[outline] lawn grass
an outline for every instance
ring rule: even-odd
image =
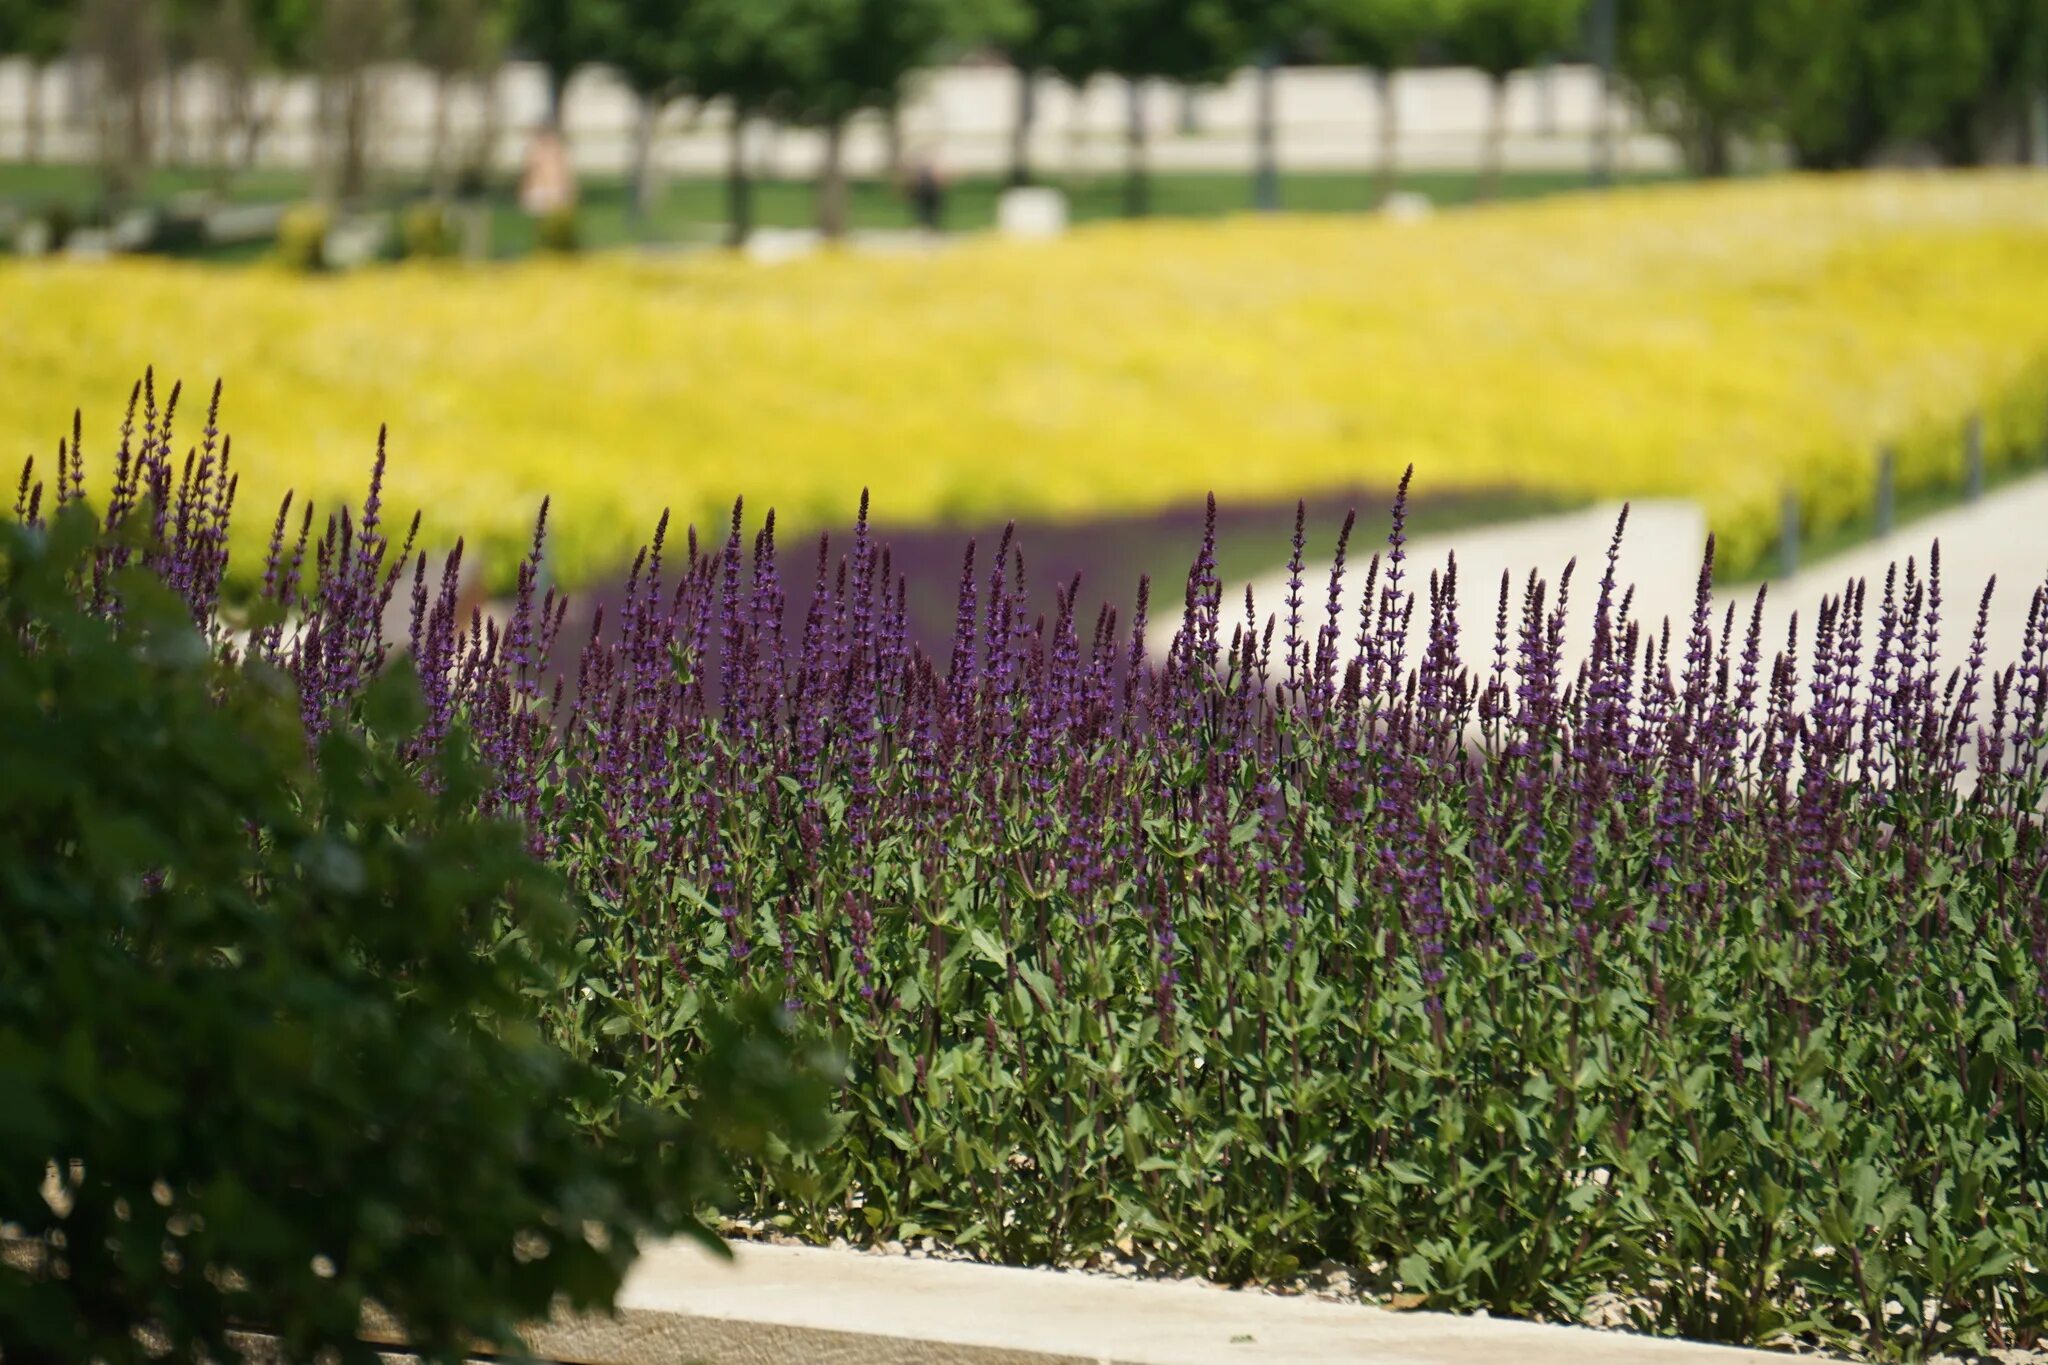
[[[629,183],[618,176],[590,176],[582,182],[580,229],[589,247],[702,245],[722,240],[726,219],[725,185],[714,177],[675,177],[663,181],[658,200],[644,215],[632,213]],[[1252,185],[1246,172],[1175,172],[1155,174],[1150,192],[1154,217],[1208,218],[1253,211]],[[252,170],[218,185],[212,171],[162,167],[150,174],[138,198],[159,203],[180,194],[217,189],[234,202],[299,200],[314,192],[309,173],[274,169]],[[0,163],[0,200],[30,210],[61,202],[88,216],[102,195],[94,166]],[[1356,213],[1375,207],[1377,178],[1368,172],[1302,172],[1282,176],[1281,207],[1294,212]],[[763,228],[802,228],[816,222],[814,185],[807,179],[767,179],[755,185],[755,220]],[[1044,182],[1065,191],[1074,222],[1098,221],[1123,217],[1124,181],[1118,173],[1048,176]],[[893,183],[885,179],[861,179],[850,186],[850,222],[856,231],[908,229],[915,223],[909,205]],[[514,259],[535,249],[535,222],[520,210],[510,181],[493,181],[482,198],[491,212],[491,255]],[[951,230],[974,231],[993,227],[1004,180],[993,175],[958,179],[947,197],[945,225]],[[1414,171],[1399,177],[1399,188],[1448,208],[1477,200],[1480,180],[1470,171]],[[1578,172],[1534,171],[1503,175],[1498,197],[1512,201],[1588,188],[1588,177]],[[372,207],[389,209],[426,194],[422,183],[393,179],[372,195]],[[251,254],[245,246],[204,251],[207,259],[240,260]],[[1651,175],[1628,177],[1623,183],[1640,184],[1668,178]]]
[[[582,224],[586,240],[595,246],[716,238],[726,222],[725,186],[715,179],[679,178],[665,184],[658,204],[638,220],[630,213],[628,185],[618,179],[591,179],[582,186]],[[1154,176],[1150,194],[1154,217],[1207,218],[1254,211],[1249,175],[1234,172],[1179,172]],[[1369,211],[1376,203],[1377,183],[1370,173],[1301,173],[1283,176],[1280,205],[1291,212],[1350,213]],[[1043,182],[1066,193],[1073,222],[1100,221],[1124,217],[1124,181],[1118,174],[1047,176]],[[814,192],[809,180],[764,180],[755,187],[756,222],[770,228],[809,227],[815,222]],[[850,220],[855,230],[907,229],[915,225],[909,204],[887,180],[858,180],[850,188]],[[967,177],[954,183],[946,201],[945,226],[954,230],[981,230],[993,226],[1005,181],[995,177]],[[1478,197],[1478,177],[1466,172],[1417,172],[1402,175],[1398,186],[1445,207],[1470,203]],[[1584,174],[1528,171],[1503,177],[1500,198],[1523,199],[1587,188]],[[497,254],[516,255],[531,247],[533,226],[508,200],[494,196],[493,243]]]
[[[309,192],[310,176],[305,172],[286,169],[257,168],[222,179],[206,168],[162,167],[149,171],[136,198],[144,202],[162,202],[184,193],[208,192],[238,203],[263,202],[301,198]],[[0,201],[31,209],[59,202],[83,211],[99,203],[104,197],[98,168],[90,164],[26,163],[0,161]]]

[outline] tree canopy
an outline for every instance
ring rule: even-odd
[[[1442,34],[1446,52],[1454,61],[1477,68],[1497,81],[1559,54],[1578,38],[1587,0],[1457,0]]]
[[[1328,38],[1332,57],[1381,72],[1396,70],[1415,64],[1426,44],[1447,32],[1458,0],[1303,0],[1308,18]]]

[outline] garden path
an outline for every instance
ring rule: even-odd
[[[1811,653],[1811,627],[1825,595],[1839,595],[1850,580],[1860,578],[1868,582],[1865,639],[1872,639],[1887,567],[1912,557],[1924,574],[1931,546],[1939,541],[1944,596],[1940,647],[1944,670],[1964,663],[1980,597],[1988,579],[1998,579],[1990,607],[1985,660],[1987,675],[2017,662],[2030,599],[2048,577],[2048,474],[2036,474],[1975,502],[1947,509],[1769,585],[1766,613],[1766,640],[1783,641],[1790,613],[1797,611],[1801,624],[1803,652]],[[1746,611],[1751,593],[1737,594]]]
[[[1199,1283],[1134,1281],[1100,1274],[1023,1269],[836,1250],[738,1243],[732,1263],[720,1265],[692,1244],[674,1242],[651,1248],[633,1268],[620,1299],[621,1317],[569,1320],[536,1334],[535,1349],[550,1359],[608,1365],[657,1360],[763,1362],[803,1359],[865,1365],[1130,1363],[1134,1365],[1208,1365],[1213,1361],[1380,1362],[1384,1365],[1467,1365],[1508,1360],[1524,1365],[1735,1365],[1784,1360],[1781,1355],[1570,1327],[1436,1313],[1394,1312],[1372,1306],[1227,1290]]]
[[[1987,674],[2017,662],[2029,599],[2048,576],[2048,473],[2016,482],[1977,502],[1945,510],[1767,585],[1763,630],[1767,649],[1782,647],[1793,615],[1800,623],[1802,657],[1810,655],[1813,625],[1824,597],[1840,594],[1852,578],[1868,581],[1865,639],[1872,640],[1886,568],[1911,556],[1924,571],[1931,545],[1941,543],[1943,596],[1941,656],[1944,670],[1964,663],[1980,594],[1987,579],[1996,576],[1984,659]],[[1428,576],[1457,557],[1462,653],[1469,667],[1484,669],[1491,665],[1493,615],[1503,571],[1510,575],[1518,608],[1521,585],[1532,567],[1554,585],[1567,562],[1577,558],[1566,637],[1565,674],[1568,678],[1589,650],[1601,562],[1621,509],[1615,503],[1559,515],[1417,539],[1408,545],[1408,581],[1420,598],[1409,636],[1410,659],[1418,658],[1426,641]],[[1671,622],[1674,655],[1681,654],[1707,528],[1702,512],[1685,502],[1652,501],[1633,504],[1620,556],[1618,582],[1635,587],[1633,617],[1645,623]],[[1303,589],[1303,632],[1311,637],[1323,618],[1328,565],[1311,565]],[[1263,576],[1252,585],[1260,617],[1285,610],[1287,582],[1284,570]],[[1757,588],[1746,586],[1716,592],[1716,629],[1729,603],[1736,603],[1738,630],[1744,628]],[[1346,578],[1343,600],[1345,639],[1355,630],[1364,565],[1355,561]],[[1168,624],[1149,641],[1155,652],[1164,649]],[[1225,601],[1242,603],[1241,583]]]

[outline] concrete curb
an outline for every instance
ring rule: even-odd
[[[797,1360],[845,1365],[1097,1365],[1207,1365],[1211,1362],[1383,1362],[1387,1365],[1467,1365],[1513,1359],[1519,1365],[1583,1365],[1643,1361],[1659,1365],[1758,1365],[1783,1358],[1771,1353],[1508,1320],[1406,1312],[1178,1282],[1129,1281],[1098,1275],[741,1243],[729,1264],[686,1242],[650,1247],[627,1280],[616,1319],[562,1320],[530,1334],[535,1353],[566,1365],[756,1365]]]

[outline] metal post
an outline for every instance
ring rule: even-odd
[[[1981,414],[1973,414],[1966,425],[1965,436],[1965,495],[1967,500],[1974,502],[1982,497],[1985,489],[1985,447],[1984,424]]]
[[[1784,494],[1781,515],[1781,531],[1779,541],[1779,564],[1781,577],[1789,577],[1797,573],[1799,567],[1801,526],[1800,505],[1796,491],[1788,490]]]
[[[1254,206],[1259,212],[1275,212],[1280,206],[1277,119],[1279,54],[1270,48],[1260,54],[1255,76],[1256,117],[1255,142]]]
[[[1896,513],[1895,493],[1896,487],[1896,453],[1894,447],[1887,445],[1881,448],[1878,455],[1878,466],[1875,517],[1875,531],[1878,536],[1889,534],[1894,528]]]
[[[1612,118],[1612,104],[1618,44],[1616,6],[1618,0],[1594,0],[1590,18],[1589,51],[1597,72],[1593,161],[1590,180],[1595,187],[1605,187],[1613,181],[1615,161],[1615,135]]]

